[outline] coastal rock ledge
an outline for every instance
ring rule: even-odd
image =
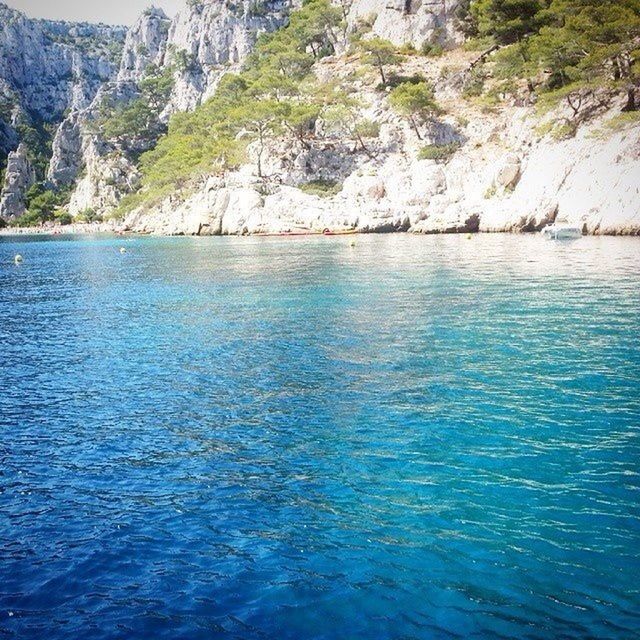
[[[508,124],[500,122],[465,132],[467,142],[447,163],[417,159],[404,150],[367,160],[344,180],[341,191],[330,198],[307,194],[300,189],[264,179],[259,181],[249,166],[224,178],[210,177],[188,197],[171,196],[151,209],[136,209],[125,218],[122,228],[134,232],[170,235],[225,235],[293,232],[297,230],[354,229],[363,232],[407,231],[419,233],[535,232],[558,219],[582,227],[585,234],[618,235],[640,235],[640,125],[603,135],[606,118],[599,119],[572,139],[561,141],[545,138],[531,140],[521,132],[533,130],[526,109],[520,109]]]

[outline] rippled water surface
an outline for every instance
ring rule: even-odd
[[[514,236],[443,237],[360,236],[352,248],[346,238],[237,239],[0,239],[0,638],[264,638],[273,640],[319,638],[634,638],[640,631],[640,240],[589,237],[567,245]],[[25,263],[12,264],[19,251]]]

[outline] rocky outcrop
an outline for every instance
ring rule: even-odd
[[[363,159],[344,181],[339,194],[326,198],[309,195],[294,187],[256,179],[255,171],[248,166],[223,178],[211,178],[188,199],[171,198],[150,211],[136,210],[125,221],[125,226],[134,231],[165,234],[236,234],[352,228],[365,232],[408,231],[419,233],[529,232],[539,230],[559,217],[591,234],[640,234],[640,123],[617,133],[604,133],[602,119],[595,122],[571,140],[532,139],[533,123],[527,110],[507,111],[501,118],[487,119],[482,127],[468,127],[466,143],[449,162],[416,159],[409,130],[402,131],[405,141],[398,150],[380,154],[374,159]]]
[[[145,11],[127,33],[117,78],[118,81],[139,81],[143,76],[145,71],[150,64],[162,66],[165,57],[168,34],[171,22],[163,10],[151,7]]]
[[[57,129],[52,145],[52,154],[47,173],[47,180],[58,187],[73,185],[83,171],[85,184],[93,179],[93,172],[99,165],[98,158],[102,158],[101,162],[108,163],[115,156],[112,152],[117,150],[102,139],[96,124],[101,116],[103,102],[108,101],[115,106],[128,103],[138,95],[136,84],[127,80],[103,84],[88,108],[69,114]],[[96,175],[95,188],[88,191],[92,192],[98,190],[101,178]],[[99,202],[95,201],[94,207],[88,206],[83,208],[99,208]],[[105,202],[104,198],[99,201]]]
[[[27,149],[24,144],[20,144],[17,150],[9,153],[0,203],[0,218],[7,220],[20,216],[25,212],[25,195],[28,190],[35,182],[35,174],[27,155]]]
[[[580,132],[576,138],[560,142],[545,140],[533,147],[524,157],[521,176],[515,188],[498,197],[490,197],[484,202],[481,229],[485,231],[531,231],[540,229],[557,217],[582,228],[588,234],[640,234],[640,124],[629,129],[612,134],[604,134],[595,126]]]
[[[21,145],[15,153],[9,153],[21,142],[17,131],[26,129],[32,133],[24,141],[33,146],[32,152],[46,143],[43,123],[58,124],[70,113],[69,117],[62,124],[53,144],[54,165],[48,176],[60,185],[72,184],[82,162],[79,155],[78,113],[89,106],[101,86],[114,75],[125,31],[124,27],[116,27],[30,19],[5,5],[0,3],[0,153],[8,155],[7,178],[1,194],[3,205],[0,211],[1,218],[15,217],[24,211],[23,197],[25,189],[35,180],[33,169],[26,161],[27,149]],[[38,179],[46,178],[39,174]]]
[[[461,42],[460,34],[456,27],[455,15],[460,3],[456,0],[354,0],[348,15],[348,20],[352,29],[362,22],[370,24],[373,35],[386,39],[399,46],[410,44],[419,49],[426,43],[450,46]]]
[[[148,8],[127,33],[117,76],[98,91],[90,105],[69,115],[58,129],[53,142],[53,151],[47,178],[56,185],[72,185],[82,173],[71,200],[70,211],[76,213],[88,209],[105,214],[116,205],[119,198],[135,185],[138,175],[125,150],[112,141],[102,139],[95,125],[104,103],[109,102],[113,108],[129,103],[139,96],[137,85],[144,77],[151,65],[158,69],[170,69],[174,80],[173,89],[160,118],[165,123],[174,111],[192,109],[213,92],[223,74],[241,64],[252,49],[258,34],[276,29],[285,23],[291,3],[287,0],[269,0],[258,5],[250,0],[235,3],[207,0],[203,2],[190,2],[171,22],[161,9]],[[143,139],[136,147],[137,154],[148,146]]]
[[[64,186],[71,185],[76,179],[83,161],[82,152],[81,125],[78,111],[74,112],[63,121],[57,130],[52,145],[52,155],[47,174],[47,180],[58,186]]]
[[[72,216],[90,210],[97,214],[106,214],[117,206],[123,196],[134,190],[138,185],[139,173],[135,165],[122,148],[103,139],[96,124],[100,116],[103,103],[108,100],[112,105],[128,104],[137,94],[137,88],[134,82],[118,81],[103,85],[90,107],[67,119],[59,129],[53,144],[54,152],[49,169],[50,179],[59,185],[64,183],[65,174],[64,167],[68,167],[75,183],[68,209]]]
[[[53,122],[61,118],[66,109],[77,109],[87,106],[102,83],[110,78],[114,71],[113,54],[119,55],[119,43],[124,37],[124,28],[99,25],[78,24],[29,19],[21,13],[0,3],[0,82],[17,97],[23,110],[42,121]]]
[[[97,214],[103,214],[113,210],[124,196],[132,191],[137,187],[139,180],[139,174],[134,164],[122,154],[116,151],[104,151],[93,138],[89,137],[83,141],[82,155],[85,163],[85,171],[83,176],[79,179],[70,201],[68,209],[73,216],[90,210]]]
[[[173,66],[176,72],[176,81],[167,110],[171,112],[191,109],[213,94],[222,75],[231,69],[237,69],[251,52],[258,36],[262,33],[274,31],[286,24],[289,11],[294,4],[294,0],[264,0],[258,3],[253,0],[240,0],[232,3],[215,0],[192,0],[174,17],[169,29],[164,64]]]

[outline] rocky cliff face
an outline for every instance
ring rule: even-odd
[[[212,94],[224,72],[240,66],[252,50],[258,36],[262,33],[274,31],[286,23],[288,14],[293,4],[292,0],[268,0],[258,3],[253,0],[243,0],[234,3],[210,1],[190,1],[184,10],[177,14],[169,29],[165,64],[173,64],[177,70],[177,82],[169,104],[170,111],[191,109]]]
[[[27,191],[35,182],[35,173],[27,156],[27,149],[24,144],[20,144],[17,150],[9,153],[2,192],[0,199],[0,218],[7,220],[17,217],[23,214],[25,210],[24,200],[23,196]]]
[[[29,19],[19,12],[0,3],[0,80],[5,96],[12,96],[19,107],[44,121],[53,122],[60,118],[67,109],[76,110],[86,106],[93,98],[99,86],[111,77],[115,68],[114,59],[119,53],[118,42],[122,40],[125,32],[124,28],[99,25],[78,24]]]
[[[175,195],[149,210],[137,209],[126,218],[124,226],[135,231],[177,234],[233,234],[347,227],[367,231],[409,230],[418,233],[493,231],[534,231],[559,217],[578,224],[591,233],[640,233],[638,173],[640,169],[640,131],[637,123],[603,134],[607,121],[620,105],[582,129],[575,138],[561,141],[535,133],[538,123],[530,106],[505,105],[490,114],[461,100],[460,91],[438,81],[450,61],[416,57],[401,72],[423,74],[438,86],[437,99],[447,110],[423,141],[390,107],[384,93],[376,90],[378,80],[359,82],[353,88],[364,106],[361,115],[381,125],[370,155],[339,141],[310,149],[297,145],[273,145],[262,159],[268,178],[258,179],[253,148],[249,148],[249,163],[232,173],[204,178],[188,197]],[[134,155],[116,139],[108,139],[98,125],[107,103],[113,111],[126,107],[141,98],[140,84],[152,70],[169,73],[174,81],[157,114],[161,125],[176,111],[192,109],[215,92],[222,74],[238,69],[251,51],[259,34],[282,27],[298,0],[190,0],[172,21],[159,9],[147,9],[127,33],[106,27],[32,21],[0,4],[0,82],[0,96],[8,96],[12,109],[0,109],[0,147],[17,148],[16,111],[27,109],[45,119],[66,116],[56,130],[47,177],[53,185],[74,187],[68,210],[75,215],[88,209],[108,214],[140,181]],[[426,41],[452,47],[461,40],[456,28],[457,0],[340,0],[350,30],[366,22],[375,36],[420,49]],[[22,146],[9,156],[0,216],[18,216],[24,209],[24,193],[35,180],[28,149]],[[319,80],[359,75],[359,65],[339,55],[315,65]],[[327,197],[312,196],[296,187],[318,178],[336,183],[338,194]],[[457,149],[449,159],[433,160],[419,159],[419,152],[426,143],[441,145],[453,143]],[[477,54],[453,53],[452,65],[468,65]],[[121,57],[107,41],[124,42]]]
[[[83,108],[70,113],[57,129],[52,145],[52,154],[47,174],[47,179],[57,186],[66,186],[78,183],[77,192],[72,199],[70,210],[73,215],[90,208],[102,213],[117,204],[117,198],[113,198],[113,189],[106,189],[103,180],[112,173],[118,173],[123,160],[114,161],[117,149],[101,136],[96,123],[102,115],[102,105],[109,101],[114,109],[129,103],[139,95],[137,84],[151,65],[161,68],[164,63],[170,21],[162,10],[151,8],[146,10],[127,32],[121,54],[117,74],[101,85],[90,103]],[[102,164],[108,164],[114,162],[114,166],[103,170]],[[130,162],[128,169],[135,174],[135,169]],[[78,181],[81,172],[85,175]]]
[[[126,105],[139,96],[137,86],[152,66],[159,71],[169,70],[173,78],[173,87],[159,117],[165,123],[172,113],[193,108],[213,93],[223,74],[240,66],[250,52],[259,34],[277,29],[285,23],[292,3],[288,0],[268,0],[259,4],[252,0],[230,3],[220,0],[208,0],[203,2],[189,2],[171,21],[161,10],[152,8],[145,11],[127,33],[117,76],[114,80],[103,85],[91,104],[79,112],[70,114],[57,131],[53,144],[53,153],[48,172],[49,179],[56,184],[69,184],[79,180],[70,204],[70,212],[74,215],[88,208],[100,214],[109,212],[136,182],[138,174],[132,161],[118,144],[103,138],[95,129],[101,105],[107,98],[115,105]]]
[[[125,31],[123,27],[71,23],[30,19],[0,3],[0,152],[7,163],[7,178],[1,196],[5,206],[0,213],[4,217],[14,216],[24,210],[24,189],[30,181],[24,180],[23,161],[42,150],[33,148],[35,131],[38,145],[46,146],[45,133],[48,127],[56,126],[68,112],[75,113],[89,105],[102,85],[115,74]],[[26,143],[11,155],[23,135]],[[73,162],[67,158],[66,174]],[[29,176],[34,168],[30,166]],[[16,171],[22,175],[18,179]],[[0,167],[6,163],[0,161]]]
[[[135,82],[141,80],[147,67],[151,64],[162,66],[164,61],[168,33],[171,21],[161,9],[151,8],[145,11],[127,33],[121,59],[117,80],[122,82],[131,81]]]
[[[348,15],[348,22],[354,28],[360,22],[364,21],[371,24],[373,34],[399,46],[410,44],[419,49],[426,43],[432,44],[436,42],[445,45],[453,45],[461,42],[461,37],[456,28],[455,14],[460,3],[456,0],[353,0]]]
[[[447,111],[419,139],[410,124],[391,109],[383,92],[376,91],[377,79],[358,84],[358,96],[367,107],[361,114],[380,123],[379,137],[369,143],[373,157],[348,147],[330,149],[274,146],[263,160],[267,180],[258,180],[255,162],[225,176],[208,178],[186,199],[173,196],[150,210],[134,210],[125,221],[125,227],[139,232],[169,234],[239,234],[351,228],[366,232],[408,231],[418,233],[473,232],[479,231],[520,232],[537,231],[559,218],[594,234],[640,234],[640,122],[631,121],[617,131],[610,126],[625,102],[612,104],[610,109],[581,129],[575,137],[563,140],[537,133],[540,122],[532,106],[506,105],[487,114],[481,106],[463,100],[444,82],[438,83],[441,69],[451,61],[445,60],[414,62],[404,71],[430,74],[437,86],[437,98]],[[332,179],[338,183],[339,193],[328,197],[307,194],[296,186],[317,178]],[[316,73],[325,79],[350,76],[354,70],[346,61],[327,59],[319,64]],[[455,143],[456,151],[442,160],[419,159],[424,144],[445,145]],[[477,54],[465,54],[466,63]]]
[[[536,231],[558,219],[577,225],[590,234],[640,234],[640,188],[637,178],[640,173],[640,126],[628,129],[594,145],[593,136],[599,134],[597,124],[575,139],[559,143],[550,140],[504,146],[507,135],[482,149],[470,147],[460,152],[448,163],[417,159],[411,153],[392,152],[362,163],[347,177],[339,194],[330,198],[309,195],[292,186],[260,184],[252,172],[238,172],[223,179],[211,178],[187,200],[169,199],[150,211],[136,210],[125,221],[125,227],[138,232],[168,234],[237,234],[351,228],[366,232],[409,231],[417,233],[486,232],[517,232]]]

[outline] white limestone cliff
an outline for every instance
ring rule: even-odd
[[[419,49],[426,43],[433,44],[437,43],[447,46],[461,43],[461,37],[456,28],[455,15],[459,5],[458,0],[353,0],[348,15],[348,21],[352,28],[362,21],[371,24],[371,30],[373,35],[390,41],[398,46],[410,44]]]
[[[162,67],[165,57],[168,33],[171,21],[161,9],[151,7],[143,12],[134,25],[128,30],[123,49],[117,81],[139,81],[143,76],[145,71],[150,64]]]
[[[25,210],[24,195],[35,182],[35,174],[27,155],[27,149],[24,144],[20,144],[17,150],[9,153],[0,202],[0,218],[10,220],[23,214]]]
[[[30,19],[0,2],[0,153],[7,154],[7,178],[15,174],[15,162],[27,153],[19,148],[12,156],[20,140],[17,123],[25,123],[34,129],[58,124],[69,113],[75,113],[89,105],[98,90],[115,72],[114,56],[119,55],[120,42],[124,39],[125,28]],[[46,176],[36,176],[28,180],[12,178],[10,183],[6,183],[0,195],[5,205],[0,214],[4,218],[12,217],[23,211],[25,191],[35,178],[42,179]],[[58,144],[58,155],[65,155],[58,172],[67,178],[74,174],[73,166],[79,162],[74,155],[78,147],[73,138],[67,135],[73,128],[66,122]],[[29,175],[33,174],[33,167],[29,167]]]
[[[313,230],[352,228],[365,232],[402,230],[420,233],[471,232],[481,231],[508,232],[537,231],[558,218],[577,225],[590,234],[640,234],[640,122],[612,133],[606,129],[613,110],[579,132],[575,138],[559,141],[534,134],[536,123],[529,109],[508,109],[498,117],[486,119],[481,126],[470,124],[464,129],[465,143],[449,162],[416,159],[418,144],[410,129],[387,113],[382,145],[375,160],[362,155],[354,168],[348,169],[339,194],[324,199],[272,180],[259,181],[252,165],[221,178],[210,178],[192,195],[184,199],[174,196],[149,211],[137,210],[127,217],[123,226],[137,232],[169,234],[231,234],[288,232],[302,229]],[[276,161],[267,159],[266,166],[278,166]]]
[[[191,0],[173,19],[169,28],[164,65],[173,65],[176,70],[176,83],[167,108],[168,112],[190,110],[213,94],[222,75],[230,70],[238,69],[252,51],[257,38],[262,33],[274,31],[286,24],[289,11],[294,3],[290,0],[266,0],[258,4],[253,0],[242,0],[232,3],[219,0]]]
[[[97,93],[92,103],[82,110],[70,114],[58,129],[53,144],[53,152],[47,176],[54,184],[63,185],[78,181],[69,209],[72,215],[89,208],[101,214],[110,212],[121,196],[137,181],[120,178],[125,174],[137,177],[134,166],[118,146],[101,139],[94,126],[102,103],[107,97],[115,104],[125,104],[137,97],[136,83],[143,79],[150,64],[159,69],[170,69],[174,80],[173,89],[160,117],[165,123],[173,112],[192,109],[214,92],[223,74],[242,65],[260,33],[274,30],[285,24],[291,3],[287,0],[268,0],[258,12],[254,1],[245,0],[231,4],[220,0],[207,0],[202,2],[190,2],[170,21],[161,9],[150,8],[145,11],[127,33],[117,76]]]
[[[52,122],[68,109],[77,109],[86,106],[93,98],[99,86],[109,78],[115,69],[109,57],[108,43],[116,43],[124,37],[124,28],[99,25],[77,24],[30,19],[0,2],[0,79],[13,93],[22,108],[45,121]]]

